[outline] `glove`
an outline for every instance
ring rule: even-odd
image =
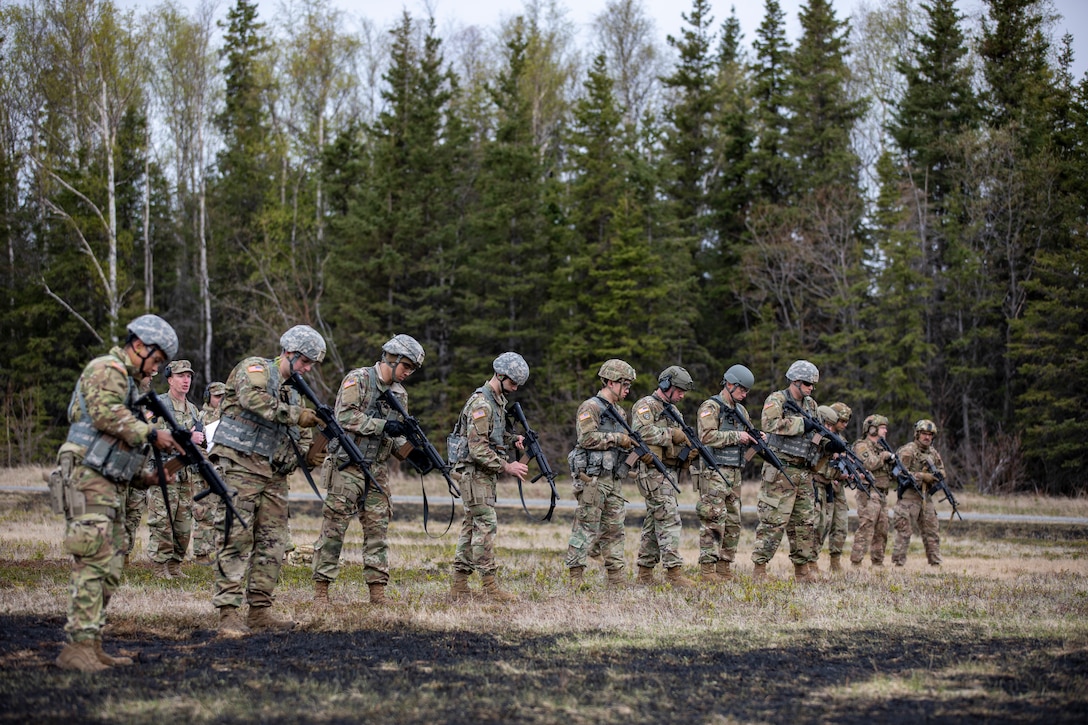
[[[804,417],[804,433],[810,433],[814,431],[819,430],[819,427],[815,420],[809,417]]]
[[[933,484],[936,480],[935,476],[927,472],[920,472],[913,475],[918,481],[927,485]]]
[[[409,432],[408,426],[401,421],[393,420],[387,420],[384,427],[384,431],[387,436],[394,438],[404,436]]]
[[[319,468],[323,463],[326,456],[325,447],[311,446],[307,452],[305,459],[308,467],[312,469]]]
[[[881,459],[882,463],[887,464],[893,462],[894,458],[894,454],[888,451],[883,451],[881,455]]]
[[[673,444],[685,444],[688,442],[688,438],[682,429],[678,428],[671,428],[671,440]]]
[[[640,461],[648,466],[653,464],[653,456],[651,453],[647,453],[639,457]]]
[[[307,408],[303,408],[300,413],[298,419],[298,424],[300,427],[307,428],[315,427],[319,421],[317,414],[312,410]]]
[[[623,449],[628,449],[634,446],[634,440],[626,433],[619,433],[616,442],[616,446]]]

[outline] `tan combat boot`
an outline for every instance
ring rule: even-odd
[[[246,622],[247,626],[254,631],[258,631],[262,630],[275,632],[288,631],[294,628],[297,623],[292,619],[288,617],[277,617],[272,611],[271,606],[259,607],[250,606]]]
[[[486,597],[493,601],[500,602],[512,602],[518,600],[516,595],[500,588],[494,574],[482,575],[482,589]]]
[[[842,573],[843,569],[841,563],[841,554],[832,554],[830,558],[830,572],[833,574]]]
[[[627,587],[627,582],[624,569],[611,569],[606,571],[607,579],[607,583],[610,588],[617,589],[622,589]]]
[[[330,582],[323,580],[314,580],[314,587],[315,591],[314,596],[314,603],[324,606],[328,606],[330,602],[328,593]]]
[[[712,584],[722,583],[723,579],[718,575],[716,564],[715,562],[704,562],[700,564],[700,580],[707,583]]]
[[[809,568],[809,563],[803,564],[795,564],[795,580],[800,583],[812,583],[816,581],[816,577],[811,572]]]
[[[752,578],[754,582],[766,581],[768,578],[767,567],[766,563],[762,564],[756,563],[754,567]]]
[[[666,582],[674,587],[683,588],[694,586],[695,582],[683,575],[682,567],[677,566],[666,570]]]
[[[171,560],[166,563],[167,570],[171,578],[178,579],[187,579],[188,577],[181,569],[181,562],[175,560]]]
[[[217,631],[222,636],[235,638],[245,636],[251,634],[251,630],[243,620],[237,607],[229,606],[224,606],[219,608],[219,621]]]
[[[638,574],[635,582],[640,585],[653,586],[655,583],[653,572],[653,567],[645,567],[640,565],[638,568]]]
[[[724,582],[734,581],[734,574],[731,568],[731,561],[719,560],[716,566],[716,570],[719,577]]]
[[[454,600],[471,598],[472,594],[468,584],[469,574],[454,568],[451,583],[450,597]]]
[[[385,595],[386,584],[376,582],[368,584],[369,594],[369,600],[372,605],[383,606],[389,603],[389,601]]]
[[[132,658],[125,656],[121,656],[115,657],[108,654],[104,651],[101,637],[97,637],[94,642],[94,651],[99,662],[108,666],[122,666],[134,664]]]
[[[162,563],[152,562],[152,574],[158,578],[169,580],[173,579],[173,577],[166,562]]]
[[[584,575],[585,566],[575,566],[569,568],[569,582],[572,588],[577,588],[581,586],[585,583]]]
[[[62,669],[84,672],[98,672],[109,669],[109,665],[100,662],[95,652],[95,643],[91,641],[69,642],[56,659],[55,664]]]
[[[815,561],[808,562],[806,566],[807,566],[808,572],[818,579],[821,573],[817,561],[813,560]]]

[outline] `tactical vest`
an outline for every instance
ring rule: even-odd
[[[738,431],[745,430],[736,416],[742,415],[738,409],[729,407],[719,395],[710,397],[719,407],[718,430]],[[745,461],[743,457],[744,447],[739,444],[710,449],[718,465],[736,468],[743,467]]]
[[[615,477],[622,454],[622,450],[616,446],[605,450],[591,450],[576,446],[568,457],[573,474],[584,473],[588,476],[595,477],[600,476],[603,471]],[[598,430],[603,433],[626,432],[618,422],[611,416],[603,413],[611,404],[598,396],[594,396],[593,400],[600,406],[602,411]]]
[[[367,464],[380,463],[387,459],[392,449],[392,442],[389,437],[380,432],[375,434],[363,436],[354,434],[356,444],[360,450]],[[388,404],[381,400],[378,391],[377,368],[369,368],[370,373],[367,377],[367,396],[368,403],[364,415],[371,418],[380,418],[386,420],[399,420],[399,417]],[[338,462],[342,464],[347,462],[348,458],[346,453],[340,450],[339,441],[334,439],[328,445],[329,453],[337,456]]]
[[[808,466],[815,466],[820,456],[819,445],[813,440],[817,432],[814,431],[793,436],[786,436],[775,433],[769,433],[767,439],[767,445],[774,451],[794,459],[802,459]],[[784,397],[788,396],[788,391],[780,391]],[[808,411],[813,415],[817,414],[815,409]],[[805,401],[801,402],[803,409]],[[804,400],[811,400],[807,396]]]
[[[230,448],[244,454],[266,458],[272,461],[281,443],[291,436],[290,426],[268,420],[245,409],[236,415],[222,414],[215,435],[215,445]],[[266,361],[270,372],[265,390],[275,393],[278,397],[281,385],[279,369],[272,361]]]
[[[79,380],[77,382],[68,407],[68,417],[71,422],[66,441],[84,449],[82,465],[98,473],[109,480],[121,484],[128,484],[141,472],[147,460],[148,445],[133,449],[121,439],[97,429],[91,421]],[[134,407],[136,387],[131,377],[126,375],[127,390],[123,404],[139,418],[140,412]],[[72,421],[76,404],[82,413],[79,420]]]
[[[184,400],[185,412],[191,419],[192,429],[190,430],[203,432],[205,427],[195,406],[187,400]],[[185,481],[189,475],[197,473],[197,468],[195,464],[191,464],[178,470],[177,475],[179,481]],[[176,411],[172,400],[168,392],[157,396],[161,404],[167,409],[175,413],[175,419],[177,419]],[[177,454],[171,454],[163,459],[165,462],[178,457]],[[179,420],[176,421],[184,428],[186,426]]]
[[[486,385],[477,389],[466,403],[460,415],[453,431],[447,438],[448,463],[452,466],[461,463],[471,462],[467,433],[468,421],[467,417],[468,411],[477,395],[483,395],[488,401],[492,416],[492,422],[489,443],[493,450],[501,457],[506,458],[506,446],[504,437],[505,429],[505,411],[498,403],[491,388]]]

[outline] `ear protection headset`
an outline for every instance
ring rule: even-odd
[[[672,388],[672,376],[670,375],[662,378],[659,382],[658,387],[661,391],[666,392]]]

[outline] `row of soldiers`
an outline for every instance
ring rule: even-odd
[[[690,466],[700,500],[700,575],[711,582],[731,578],[740,525],[739,484],[747,446],[762,444],[778,454],[781,466],[763,465],[754,576],[761,579],[785,532],[799,581],[812,581],[817,547],[813,476],[822,475],[834,486],[837,477],[828,464],[838,453],[827,449],[811,423],[818,408],[811,394],[820,374],[812,363],[797,360],[787,371],[789,386],[768,396],[757,432],[742,404],[755,381],[749,369],[737,364],[725,372],[722,391],[699,407],[697,432],[687,428],[675,406],[695,384],[685,368],[672,365],[660,373],[656,390],[633,405],[630,424],[621,405],[637,376],[629,363],[614,359],[601,365],[601,390],[577,409],[577,444],[570,457],[578,508],[565,560],[573,583],[583,583],[587,557],[599,552],[611,586],[624,585],[622,482],[632,477],[647,506],[638,553],[638,582],[649,583],[659,563],[674,586],[692,585],[681,569],[677,481],[693,445],[712,452]],[[324,447],[311,434],[322,418],[300,398],[301,378],[325,358],[325,340],[309,326],[297,325],[281,335],[279,356],[242,359],[226,379],[210,459],[225,484],[220,506],[238,512],[247,525],[227,530],[215,559],[213,604],[217,609],[219,634],[235,638],[255,630],[288,631],[296,622],[271,610],[289,535],[287,524],[288,475],[301,465],[319,469],[326,496],[312,564],[316,603],[329,603],[329,586],[339,575],[341,550],[349,521],[358,516],[364,535],[364,573],[371,603],[383,604],[388,583],[389,457],[412,460],[405,381],[424,365],[424,349],[411,335],[396,335],[383,345],[379,361],[349,372],[341,383],[325,431],[338,424],[350,441],[330,436]],[[192,491],[192,469],[162,466],[161,456],[181,456],[184,442],[205,443],[195,435],[199,417],[180,393],[192,371],[179,364],[170,368],[168,396],[176,416],[189,424],[176,429],[148,422],[139,403],[153,376],[176,356],[179,341],[171,325],[152,314],[131,321],[124,344],[91,361],[80,375],[69,408],[70,428],[50,484],[59,494],[67,520],[64,547],[74,557],[66,630],[69,642],[56,660],[60,667],[92,672],[132,661],[105,653],[101,637],[107,605],[117,585],[132,536],[126,534],[127,499],[159,485],[167,518]],[[529,468],[512,453],[525,450],[524,437],[514,434],[506,415],[509,396],[527,383],[530,367],[520,354],[506,351],[492,362],[492,376],[469,396],[447,441],[447,473],[458,481],[465,512],[452,566],[451,597],[470,596],[469,579],[479,572],[484,596],[500,602],[515,598],[495,580],[496,484],[501,474],[524,480]],[[890,459],[880,454],[866,464],[880,482],[862,509],[878,559]],[[180,573],[179,532],[164,530],[156,511],[151,553],[165,575]],[[918,434],[918,453],[942,467],[936,451]],[[925,538],[931,563],[939,564],[939,551]],[[901,564],[907,549],[897,541],[893,560]],[[883,437],[887,422],[870,427]],[[903,463],[916,466],[903,448]],[[856,536],[854,555],[864,556]]]

